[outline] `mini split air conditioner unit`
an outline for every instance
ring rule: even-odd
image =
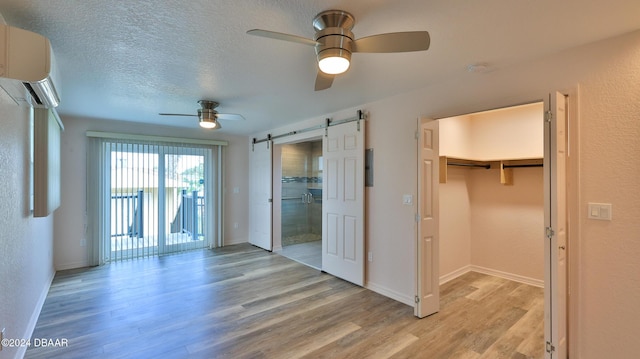
[[[0,23],[0,85],[14,101],[20,105],[27,104],[36,108],[55,108],[60,103],[59,85],[56,81],[57,77],[57,69],[49,40],[43,36],[29,31],[6,25]]]

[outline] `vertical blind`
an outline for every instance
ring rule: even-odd
[[[221,185],[222,171],[222,146],[224,142],[123,135],[88,132],[87,195],[88,243],[93,264],[97,265],[112,261],[158,255],[194,249],[220,246],[222,241]]]

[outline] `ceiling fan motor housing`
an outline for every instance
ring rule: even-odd
[[[212,121],[217,119],[218,112],[214,109],[219,105],[216,101],[202,100],[198,101],[202,108],[197,110],[198,116],[201,121]]]
[[[208,109],[212,110],[219,106],[219,103],[214,101],[208,100],[199,100],[198,102],[201,106],[203,110]]]
[[[314,39],[318,44],[315,47],[318,61],[328,57],[341,57],[351,61],[352,47],[354,36],[351,31],[355,23],[355,18],[350,14],[344,11],[338,10],[329,10],[320,13],[314,18],[313,25],[316,32]]]

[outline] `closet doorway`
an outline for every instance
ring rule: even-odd
[[[274,242],[274,249],[284,256],[319,270],[322,268],[322,210],[323,198],[322,194],[323,186],[322,180],[323,166],[323,149],[322,138],[317,139],[310,139],[300,142],[274,145],[274,172],[278,178],[274,178],[274,186],[275,192],[279,192],[280,203],[279,236],[273,236],[280,239],[280,246]]]
[[[439,120],[439,178],[440,242],[439,253],[440,282],[446,282],[468,271],[480,272],[539,287],[544,286],[544,244],[540,237],[544,224],[544,103],[539,102],[464,115]]]
[[[544,324],[544,338],[545,358],[565,358],[567,348],[566,328],[567,222],[566,213],[567,105],[568,101],[565,95],[554,93],[546,100],[530,104],[434,121],[423,119],[419,121],[420,136],[418,149],[418,177],[419,217],[417,256],[417,294],[416,315],[422,317],[438,311],[439,284],[473,271],[545,288],[539,301],[545,306],[538,309]]]

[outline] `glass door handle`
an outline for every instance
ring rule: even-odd
[[[308,200],[306,192],[305,194],[304,192],[301,196],[301,202],[304,203],[309,203]]]
[[[310,204],[313,202],[313,197],[312,193],[308,193],[307,196],[307,203]]]

